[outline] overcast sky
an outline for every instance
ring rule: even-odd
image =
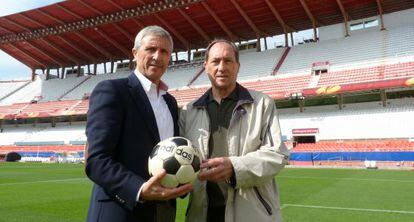
[[[31,71],[28,67],[7,54],[0,49],[0,80],[21,79],[29,79]],[[0,7],[0,17],[5,16],[11,14],[17,13],[35,8],[37,8],[58,2],[62,0],[1,0],[2,7]]]

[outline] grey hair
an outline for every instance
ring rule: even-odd
[[[205,56],[205,60],[207,63],[209,56],[210,49],[213,48],[211,47],[218,43],[225,43],[229,45],[230,45],[234,52],[235,56],[236,62],[239,63],[239,51],[237,46],[232,42],[228,40],[224,39],[215,39],[207,46]]]
[[[173,49],[173,41],[171,36],[170,33],[163,28],[159,26],[148,26],[139,31],[135,38],[134,47],[134,48],[139,49],[140,46],[143,38],[148,35],[154,35],[159,37],[166,38],[169,40],[171,47],[171,52]]]

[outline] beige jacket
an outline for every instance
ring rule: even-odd
[[[228,131],[229,157],[233,165],[236,179],[236,187],[228,186],[228,195],[225,214],[226,222],[249,222],[253,221],[268,222],[282,221],[278,190],[274,177],[284,168],[290,153],[281,141],[281,135],[275,102],[268,96],[262,93],[248,90],[237,84],[239,100],[234,110]],[[209,117],[206,109],[207,99],[207,92],[197,100],[186,105],[181,111],[179,120],[180,134],[192,141],[193,145],[201,149],[205,158],[208,153],[209,129]],[[206,222],[208,199],[206,192],[206,183],[196,180],[193,185],[186,216],[186,220],[190,222]]]

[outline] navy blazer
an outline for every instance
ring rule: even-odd
[[[91,95],[86,128],[86,133],[89,145],[85,171],[88,177],[94,182],[88,214],[86,221],[90,222],[103,221],[119,222],[136,221],[155,221],[157,206],[168,204],[175,209],[175,200],[166,202],[145,201],[144,203],[136,203],[136,197],[139,189],[149,178],[148,167],[148,157],[153,148],[160,140],[154,113],[147,96],[138,78],[133,73],[127,78],[102,81],[96,86]],[[172,115],[174,126],[174,135],[178,135],[178,109],[176,100],[168,92],[164,97]]]

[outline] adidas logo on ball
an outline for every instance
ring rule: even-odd
[[[182,148],[177,148],[176,153],[177,154],[183,157],[184,158],[189,159],[187,160],[191,160],[193,155],[185,151],[184,152]]]
[[[158,172],[163,169],[167,172],[166,176],[162,179],[161,184],[166,187],[176,187],[182,184],[190,183],[195,180],[200,169],[201,158],[201,154],[200,150],[194,147],[188,139],[181,137],[172,137],[158,143],[153,149],[149,157],[148,166],[149,174],[154,175]]]

